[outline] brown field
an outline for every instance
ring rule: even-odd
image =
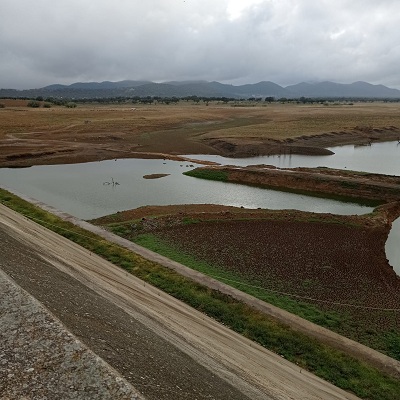
[[[24,101],[1,100],[7,107],[0,109],[0,166],[23,166],[37,164],[71,163],[116,158],[143,157],[157,157],[181,154],[217,154],[233,156],[243,156],[286,152],[310,154],[321,152],[322,148],[338,144],[355,143],[364,143],[372,141],[397,140],[400,135],[400,103],[356,103],[352,105],[333,105],[267,104],[255,107],[237,107],[216,103],[195,105],[190,102],[181,102],[177,105],[160,104],[147,106],[114,105],[110,106],[86,105],[71,109],[59,107],[33,109],[24,106]]]

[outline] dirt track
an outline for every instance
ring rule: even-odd
[[[32,292],[83,341],[99,355],[106,358],[108,362],[149,398],[160,398],[283,399],[355,399],[356,397],[341,390],[302,370],[278,356],[253,343],[169,296],[137,279],[84,249],[1,206],[0,227],[3,269],[28,291]],[[152,371],[141,370],[150,364]]]

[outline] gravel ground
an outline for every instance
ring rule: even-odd
[[[133,387],[114,370],[67,331],[65,327],[47,310],[36,300],[12,281],[0,269],[0,399],[6,400],[11,399],[111,399],[115,400],[144,399]]]

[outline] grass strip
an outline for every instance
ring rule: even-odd
[[[126,249],[111,243],[96,235],[61,219],[0,188],[0,202],[14,210],[110,261],[142,279],[228,326],[232,329],[278,354],[292,362],[343,389],[354,393],[361,398],[377,400],[396,400],[400,391],[400,381],[383,373],[371,366],[293,330],[258,311],[226,295],[196,283],[158,264],[149,261]]]

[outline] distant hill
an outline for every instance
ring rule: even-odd
[[[149,96],[170,97],[186,97],[191,96],[206,97],[247,98],[263,98],[267,97],[297,99],[302,97],[327,99],[340,98],[400,99],[400,90],[394,89],[381,85],[375,85],[365,82],[356,82],[349,84],[342,84],[331,82],[308,83],[304,82],[284,87],[269,81],[264,81],[254,84],[234,85],[203,81],[173,81],[161,83],[146,81],[125,80],[116,82],[105,81],[101,82],[79,82],[68,85],[54,84],[42,88],[25,90],[5,89],[0,89],[0,97],[33,98],[40,96],[44,97],[80,99],[89,98],[132,97],[138,96],[143,97]]]
[[[115,82],[106,81],[100,82],[102,83],[96,82],[80,82],[74,83],[70,85],[52,85],[41,88],[44,90],[58,90],[70,88],[73,89],[96,90],[113,89],[126,88],[130,88],[139,86],[150,83],[152,82],[148,81],[142,81],[125,80],[121,81]]]
[[[346,98],[350,97],[355,98],[399,98],[400,91],[396,89],[392,89],[382,85],[374,85],[361,81],[349,84],[340,84],[327,81],[313,84],[309,83],[300,83],[296,85],[287,86],[286,89],[294,96],[301,96],[314,98],[319,97],[342,97]]]

